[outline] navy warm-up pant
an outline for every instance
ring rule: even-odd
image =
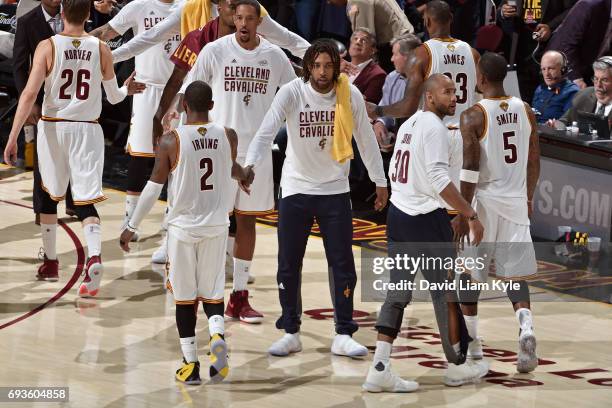
[[[279,247],[277,281],[279,289],[279,297],[282,308],[282,316],[276,321],[276,327],[290,333],[298,333],[301,323],[301,270],[309,233],[316,218],[323,240],[330,275],[330,290],[335,311],[334,318],[337,333],[350,335],[356,331],[358,327],[352,316],[353,312],[353,296],[357,278],[352,250],[352,213],[349,193],[331,195],[314,195],[298,194],[280,198],[279,206],[278,245]]]

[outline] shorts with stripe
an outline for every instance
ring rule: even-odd
[[[91,122],[77,122],[48,120],[42,119],[38,124],[37,151],[42,187],[56,202],[63,199],[69,183],[75,205],[83,205],[92,204],[107,199],[103,194],[102,181],[104,162],[104,138],[101,125]]]
[[[152,121],[160,101],[163,90],[163,88],[147,85],[146,89],[140,94],[135,94],[133,97],[132,114],[130,130],[127,142],[126,150],[131,156],[142,157],[155,157],[152,142]]]
[[[254,167],[255,178],[250,188],[250,196],[240,189],[237,182],[232,182],[233,194],[235,195],[234,208],[234,212],[238,214],[249,215],[263,215],[271,213],[274,208],[274,190],[273,171],[272,154],[270,150],[264,159],[261,160],[259,164]],[[240,165],[244,165],[245,157],[238,157],[237,161]]]
[[[188,304],[199,300],[205,303],[219,303],[223,302],[224,295],[227,234],[226,230],[220,234],[194,239],[185,240],[185,235],[180,232],[176,226],[169,225],[167,236],[168,262],[168,278],[167,287],[172,291],[176,304]]]

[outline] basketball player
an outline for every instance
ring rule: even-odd
[[[455,114],[456,90],[454,82],[444,74],[433,74],[424,84],[424,110],[416,113],[400,127],[389,169],[392,192],[387,222],[388,256],[394,259],[398,256],[437,258],[453,257],[453,252],[431,243],[452,243],[453,234],[449,217],[440,202],[440,197],[466,217],[476,246],[482,237],[483,229],[476,213],[464,199],[449,178],[448,157],[449,144],[446,127],[443,122],[443,117]],[[483,360],[465,363],[468,340],[460,310],[455,299],[456,294],[449,290],[439,289],[430,292],[448,365],[444,381],[446,385],[457,386],[478,380],[488,372],[488,366]],[[370,392],[411,392],[418,388],[417,382],[404,380],[391,371],[390,360],[392,345],[401,327],[404,309],[412,299],[411,290],[389,290],[376,324],[378,335],[373,363],[368,372],[363,388]],[[420,267],[428,282],[442,283],[447,281],[447,272],[441,265],[433,268]],[[416,271],[391,269],[391,283],[414,279]]]
[[[329,40],[319,40],[310,47],[305,55],[303,78],[295,79],[280,89],[262,124],[250,145],[245,163],[249,172],[256,172],[255,182],[268,181],[269,175],[259,164],[268,160],[273,140],[280,126],[287,120],[288,144],[281,182],[281,197],[279,205],[278,243],[279,247],[277,281],[282,314],[276,323],[276,328],[285,330],[286,334],[269,348],[269,354],[283,357],[302,349],[299,333],[301,323],[300,288],[302,263],[310,231],[315,217],[321,230],[327,259],[332,276],[330,286],[335,312],[336,335],[331,348],[333,354],[354,357],[367,356],[367,349],[350,337],[359,327],[353,319],[353,296],[357,279],[352,250],[352,219],[348,177],[352,147],[349,155],[341,161],[332,156],[336,139],[341,138],[334,122],[337,115],[342,115],[336,110],[340,80],[344,81],[350,102],[350,112],[343,113],[343,120],[350,119],[350,126],[346,123],[349,135],[353,134],[371,178],[376,184],[376,210],[381,211],[386,205],[388,196],[386,180],[376,138],[368,119],[363,97],[357,88],[349,83],[345,75],[340,76],[340,57],[335,44]]]
[[[143,52],[148,48],[160,42],[164,42],[168,39],[181,32],[183,9],[189,1],[179,0],[174,8],[172,13],[162,22],[151,29],[141,33],[117,49],[113,51],[113,58],[115,63],[129,59]],[[301,58],[310,44],[298,35],[285,28],[272,19],[266,11],[262,17],[261,23],[257,29],[258,33],[265,37],[270,42],[290,51],[295,56]],[[225,0],[231,5],[236,5],[236,0]],[[203,8],[207,2],[201,0]],[[217,4],[217,0],[211,0],[212,3]]]
[[[194,81],[187,88],[182,102],[187,116],[186,124],[164,135],[161,139],[153,171],[130,221],[120,236],[120,245],[125,251],[129,251],[129,243],[136,229],[155,203],[168,179],[168,236],[169,268],[168,281],[176,302],[176,320],[183,357],[183,365],[176,373],[176,380],[189,384],[196,385],[201,383],[195,333],[196,321],[194,306],[201,300],[209,322],[210,342],[210,376],[213,381],[221,381],[228,375],[227,348],[224,337],[223,298],[225,278],[224,268],[227,235],[229,195],[227,190],[232,183],[232,178],[245,179],[246,173],[242,167],[236,163],[237,137],[234,130],[209,122],[209,111],[213,106],[211,88],[202,81]]]
[[[436,0],[427,3],[424,15],[425,24],[431,39],[427,41],[415,50],[407,62],[404,74],[408,80],[403,99],[397,103],[387,106],[376,106],[367,102],[368,108],[372,118],[387,116],[402,118],[412,116],[418,108],[422,97],[424,81],[434,74],[445,74],[456,84],[457,96],[455,114],[446,116],[443,121],[449,130],[448,134],[450,147],[449,156],[450,178],[459,189],[459,173],[461,169],[462,153],[462,140],[459,130],[459,121],[461,113],[470,107],[475,103],[476,79],[476,68],[479,57],[479,53],[465,42],[451,37],[451,26],[453,17],[447,2]],[[444,206],[452,213],[457,213],[448,204],[443,202]]]
[[[292,80],[296,77],[288,58],[281,49],[256,34],[257,28],[262,20],[260,15],[261,9],[256,0],[236,0],[234,20],[237,32],[233,35],[226,36],[206,45],[199,55],[185,82],[185,86],[195,80],[202,80],[210,84],[216,97],[216,103],[211,112],[212,119],[218,123],[236,130],[238,137],[238,162],[243,163],[250,143],[273,101],[277,88]],[[237,183],[233,183],[235,190],[234,211],[237,227],[234,249],[234,272],[233,289],[225,314],[230,317],[249,323],[260,323],[263,318],[262,314],[252,309],[249,303],[247,285],[256,239],[255,225],[257,216],[270,213],[274,209],[273,187],[272,154],[270,149],[257,168],[258,176],[249,195],[239,189]]]
[[[168,59],[172,54],[181,39],[177,34],[163,43],[159,43],[135,57],[136,80],[146,84],[147,88],[143,93],[134,96],[133,101],[131,126],[126,149],[130,157],[128,168],[128,180],[126,200],[125,223],[129,220],[152,169],[155,155],[151,141],[152,125],[151,119],[160,100],[162,91],[172,71],[172,65]],[[117,15],[105,25],[91,32],[92,35],[106,41],[123,34],[131,28],[135,35],[152,28],[167,17],[171,12],[173,0],[135,0],[123,7]],[[139,237],[135,233],[134,240]]]
[[[477,85],[485,98],[461,115],[461,133],[463,137],[463,169],[461,173],[461,193],[469,203],[473,200],[485,228],[483,243],[491,243],[483,248],[477,248],[476,252],[481,255],[484,250],[488,253],[484,269],[471,271],[472,279],[486,283],[491,258],[495,258],[496,275],[504,279],[518,280],[519,289],[509,289],[507,293],[513,305],[520,327],[517,370],[522,373],[534,371],[538,364],[535,350],[537,341],[534,336],[528,284],[520,278],[537,273],[536,259],[529,228],[533,197],[539,175],[539,147],[535,117],[529,105],[518,98],[507,95],[503,87],[503,82],[507,72],[507,63],[501,55],[487,52],[480,60]],[[477,339],[477,304],[479,292],[462,294],[470,299],[461,303],[470,336]],[[471,355],[482,358],[482,349],[479,342],[473,344],[480,347],[469,351]],[[459,237],[465,234],[465,219],[460,217]]]
[[[101,109],[102,98],[101,85],[105,89],[108,100],[113,104],[119,103],[129,94],[142,92],[144,85],[136,82],[130,77],[123,88],[118,89],[109,47],[84,31],[84,23],[89,19],[90,0],[64,0],[62,12],[64,27],[63,32],[39,43],[33,59],[32,69],[26,87],[22,93],[4,154],[6,163],[14,163],[17,151],[16,140],[43,83],[45,87],[41,119],[38,123],[38,156],[43,189],[49,194],[44,197],[41,218],[41,229],[45,258],[38,275],[50,280],[57,280],[59,266],[56,251],[57,202],[62,200],[67,188],[69,180],[78,218],[82,221],[88,249],[88,258],[84,279],[79,288],[79,296],[97,296],[102,275],[100,220],[94,204],[106,199],[102,190],[102,178],[104,155],[104,139],[101,127],[97,122]]]

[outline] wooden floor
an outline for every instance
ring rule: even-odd
[[[2,166],[0,176],[0,386],[68,386],[71,400],[62,407],[196,407],[202,406],[263,407],[478,407],[612,407],[612,309],[606,304],[591,302],[535,302],[534,320],[541,366],[529,376],[516,374],[514,362],[517,343],[517,323],[508,302],[481,303],[481,333],[485,339],[485,355],[491,362],[491,372],[480,384],[454,388],[442,386],[443,361],[430,303],[418,303],[408,308],[404,325],[407,335],[397,341],[392,360],[395,371],[422,384],[417,393],[401,395],[363,393],[360,388],[372,357],[359,361],[330,355],[333,332],[329,297],[326,264],[321,240],[311,237],[304,264],[303,299],[305,314],[302,327],[303,352],[287,358],[268,357],[265,349],[282,334],[273,325],[280,312],[275,281],[277,246],[275,229],[258,225],[257,248],[252,270],[257,279],[250,288],[253,306],[266,315],[263,325],[226,322],[226,334],[230,349],[230,377],[222,384],[191,387],[176,384],[173,377],[181,356],[175,324],[173,298],[163,289],[163,268],[153,268],[149,260],[160,239],[159,225],[164,204],[159,203],[143,225],[142,239],[128,255],[118,247],[118,233],[124,210],[124,193],[106,190],[110,199],[98,205],[103,224],[103,257],[105,273],[98,299],[84,300],[76,296],[80,271],[75,269],[84,241],[80,224],[72,220],[58,230],[58,251],[61,267],[59,283],[36,282],[37,253],[41,245],[39,228],[31,221],[31,173],[14,174]],[[361,328],[354,337],[367,346],[375,346],[374,322],[377,303],[361,303],[357,292],[355,305]],[[198,327],[200,359],[206,367],[208,330],[205,316],[200,312]],[[41,309],[52,298],[58,299]]]

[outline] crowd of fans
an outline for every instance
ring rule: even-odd
[[[448,0],[454,15],[451,35],[467,42],[481,52],[490,51],[502,53],[515,69],[521,97],[532,105],[539,122],[561,127],[574,119],[576,109],[588,109],[592,113],[609,116],[612,105],[612,23],[611,0]],[[412,51],[429,37],[423,26],[422,13],[427,0],[259,0],[276,21],[310,41],[323,37],[334,38],[346,46],[345,59],[351,62],[350,81],[361,90],[367,101],[382,105],[391,104],[401,99],[406,85],[404,69]],[[101,0],[92,2],[90,30],[103,25],[129,1]],[[391,118],[379,118],[373,125],[382,153],[392,150],[393,136],[401,122]],[[25,85],[31,55],[17,37],[14,50],[14,73],[18,91]],[[45,18],[55,33],[61,31],[60,0],[41,0]],[[18,26],[16,35],[30,37],[30,33],[41,29],[30,25]],[[35,7],[38,3],[34,0],[21,0],[19,7]]]

